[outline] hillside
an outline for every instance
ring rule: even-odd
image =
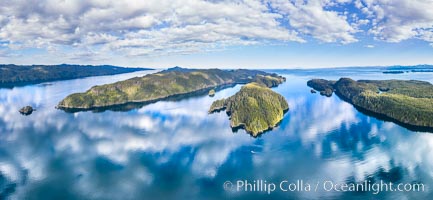
[[[151,70],[144,68],[127,68],[108,65],[93,66],[91,65],[73,65],[63,64],[61,65],[0,65],[0,84],[3,85],[26,84],[31,84],[59,80],[63,80],[87,77],[92,76],[110,75],[133,72],[137,71],[146,70]]]
[[[237,70],[201,69],[189,69],[175,68],[152,74],[141,77],[137,77],[123,81],[99,86],[95,86],[83,93],[77,93],[69,95],[58,104],[59,108],[89,109],[116,105],[120,105],[133,102],[149,102],[179,95],[187,94],[203,90],[210,90],[216,87],[241,83],[245,84],[253,81],[257,79],[263,79],[264,84],[275,84],[276,79],[282,81],[285,79],[275,74],[270,74],[262,71],[252,70],[245,70],[241,69]]]
[[[332,84],[332,87],[337,95],[343,99],[356,106],[369,112],[383,116],[404,125],[413,126],[422,128],[433,129],[433,85],[428,82],[412,80],[363,80],[357,81],[347,78],[342,78],[335,83],[333,82],[319,81],[319,79],[311,80],[309,86],[319,91],[324,87],[330,86],[327,84]]]
[[[268,88],[266,85],[254,82],[241,87],[241,90],[234,95],[226,99],[222,99],[214,101],[209,110],[209,113],[217,112],[225,110],[230,117],[230,126],[233,128],[242,128],[255,137],[267,130],[276,126],[282,119],[284,114],[290,107],[284,97]]]

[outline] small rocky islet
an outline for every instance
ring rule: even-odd
[[[216,92],[215,93],[215,89],[211,89],[210,91],[209,89],[208,96],[210,97],[214,97]]]
[[[22,115],[29,115],[33,113],[34,110],[35,112],[35,109],[31,106],[24,106],[26,107],[22,107],[19,111]]]
[[[429,82],[413,80],[362,80],[356,81],[349,78],[342,78],[337,81],[332,81],[321,79],[314,79],[307,82],[307,85],[320,92],[324,91],[325,95],[330,91],[335,92],[339,97],[357,107],[369,112],[383,116],[402,125],[430,130],[433,130],[433,85]]]
[[[330,81],[322,79],[314,79],[309,81],[308,80],[307,85],[312,88],[314,89],[310,90],[311,93],[316,93],[318,90],[321,95],[329,97],[333,95],[332,94],[334,90],[333,86],[335,83],[335,81]]]

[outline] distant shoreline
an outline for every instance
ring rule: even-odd
[[[150,68],[130,68],[108,65],[71,65],[67,64],[55,65],[17,65],[9,64],[7,65],[0,65],[0,88],[10,88],[53,81],[66,80],[95,76],[114,75],[134,72],[148,70],[154,70]]]

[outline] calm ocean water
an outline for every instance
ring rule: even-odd
[[[233,133],[229,126],[229,120],[225,113],[207,114],[209,107],[214,100],[232,95],[240,89],[240,85],[218,91],[213,98],[204,95],[190,97],[176,101],[162,101],[127,111],[82,112],[68,113],[54,108],[59,101],[70,93],[85,91],[94,85],[104,84],[150,73],[144,72],[61,81],[0,90],[0,199],[225,199],[428,199],[433,197],[433,133],[413,132],[391,122],[385,122],[359,112],[352,106],[334,95],[330,98],[311,93],[305,82],[312,78],[337,79],[341,77],[350,77],[356,79],[413,79],[433,82],[433,73],[383,74],[378,68],[351,69],[305,70],[273,70],[287,78],[287,82],[273,89],[288,99],[290,108],[279,126],[257,138],[253,138],[242,130]],[[329,184],[376,183],[381,181],[396,184],[425,184],[425,191],[381,191],[377,194],[373,191],[328,191]],[[29,104],[38,110],[26,117],[18,113],[18,109]],[[260,180],[264,187],[276,184],[276,190],[269,193],[258,188]],[[249,188],[237,187],[248,182],[252,187],[257,186],[256,192]],[[294,191],[282,191],[279,187],[282,182],[282,187]],[[307,184],[311,185],[311,191],[307,191]]]

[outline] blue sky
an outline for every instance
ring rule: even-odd
[[[429,0],[242,0],[215,0],[211,1],[199,0],[153,0],[139,1],[91,0],[87,1],[57,0],[26,1],[22,0],[5,0],[0,2],[0,63],[31,64],[58,64],[63,63],[86,64],[110,64],[123,66],[162,67],[179,66],[199,68],[312,68],[354,66],[371,66],[433,64],[433,1]]]

